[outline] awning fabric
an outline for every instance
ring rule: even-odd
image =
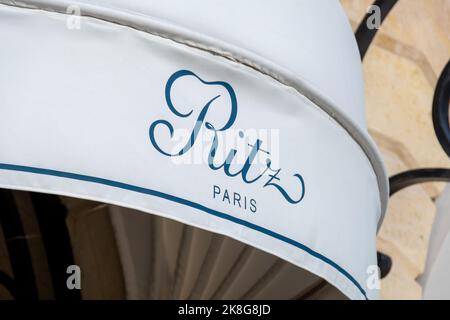
[[[338,2],[320,1],[151,1],[0,1],[0,41],[5,44],[0,51],[0,187],[57,194],[99,201],[154,214],[230,237],[272,254],[323,278],[354,300],[377,298],[378,290],[370,285],[371,270],[376,264],[376,233],[386,207],[387,185],[384,170],[377,151],[365,128],[362,73],[356,45],[350,26]]]
[[[116,206],[107,205],[97,209],[109,212],[122,267],[127,299],[218,299],[235,300],[239,299],[250,300],[282,299],[341,300],[346,298],[340,291],[319,277],[280,258],[225,236],[206,231],[165,218],[144,214],[138,211]],[[78,199],[73,201],[87,201]]]

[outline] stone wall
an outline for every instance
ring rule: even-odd
[[[370,132],[380,147],[390,176],[409,169],[431,167],[450,167],[450,161],[440,146],[434,132],[431,115],[433,95],[437,81],[444,67],[450,58],[450,0],[400,0],[383,24],[365,58],[364,67],[366,86],[366,107]],[[429,237],[435,213],[434,199],[441,193],[443,186],[438,184],[411,187],[397,194],[391,199],[385,221],[379,235],[379,250],[393,257],[393,268],[391,273],[382,283],[382,299],[421,299],[422,291],[416,279],[424,270]],[[355,30],[373,0],[341,0]]]

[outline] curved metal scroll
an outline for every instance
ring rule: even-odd
[[[450,60],[442,72],[436,88],[433,104],[433,122],[436,135],[444,151],[450,158],[450,136],[449,113],[450,91]],[[429,182],[450,182],[450,169],[440,168],[430,168],[428,169],[419,169],[407,171],[396,175],[390,178],[390,194],[391,196],[403,189],[417,184]],[[363,60],[370,46],[374,39],[378,29],[369,29],[366,24],[372,15],[368,13],[364,18],[357,30],[355,35],[358,43],[362,60]],[[373,6],[379,6],[381,17],[381,23],[383,22],[398,1],[399,0],[378,0],[374,2]],[[378,253],[378,263],[381,270],[382,278],[388,274],[392,266],[392,262],[391,258],[381,253]]]

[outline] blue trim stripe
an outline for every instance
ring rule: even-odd
[[[3,170],[24,172],[42,175],[52,176],[94,183],[144,194],[161,198],[199,210],[219,218],[227,220],[254,230],[289,244],[302,250],[314,257],[321,260],[335,269],[351,281],[359,290],[366,300],[368,299],[365,291],[352,275],[336,263],[330,259],[317,252],[303,244],[270,230],[241,219],[206,207],[200,204],[175,196],[154,190],[115,181],[96,177],[73,173],[33,167],[7,164],[0,163],[0,169]]]

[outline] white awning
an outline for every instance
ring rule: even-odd
[[[76,1],[0,1],[0,41],[5,44],[0,51],[0,187],[56,194],[99,201],[146,212],[229,237],[278,257],[321,277],[353,299],[372,299],[378,296],[377,286],[371,286],[376,257],[376,233],[386,207],[388,186],[383,166],[375,146],[366,131],[362,74],[358,51],[349,23],[338,2],[301,0],[271,1],[120,1],[116,0]]]

